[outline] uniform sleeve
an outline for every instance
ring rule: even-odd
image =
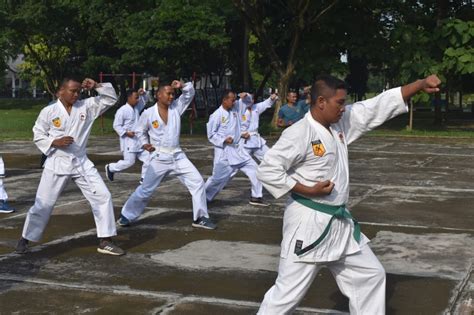
[[[48,155],[56,149],[52,147],[52,142],[56,139],[49,134],[50,126],[47,117],[47,107],[40,112],[40,113],[37,119],[33,128],[33,136],[34,136],[33,140],[35,144],[38,148],[43,154]]]
[[[138,139],[141,146],[150,143],[148,132],[149,128],[148,121],[148,111],[144,111],[140,116],[137,126],[136,131],[136,136]]]
[[[276,100],[271,100],[273,99],[269,98],[264,101],[256,104],[256,108],[260,113],[264,112],[267,109],[271,107],[272,107]]]
[[[188,107],[194,98],[195,92],[192,82],[187,82],[182,89],[182,93],[180,96],[174,103],[175,108],[177,109],[181,116]]]
[[[126,132],[127,132],[126,128],[124,128],[124,112],[123,107],[116,112],[113,124],[113,128],[120,137],[124,137]]]
[[[96,90],[99,95],[98,96],[85,99],[84,101],[88,110],[93,114],[94,120],[107,110],[113,106],[114,106],[117,101],[117,95],[111,83],[101,83],[101,87],[98,87]]]
[[[296,185],[297,181],[292,178],[288,173],[294,166],[303,161],[306,148],[302,139],[301,135],[297,133],[298,129],[294,126],[285,130],[277,142],[271,149],[266,152],[263,160],[260,164],[257,170],[257,176],[264,186],[275,198],[279,198],[291,190]]]
[[[208,122],[206,126],[207,128],[207,136],[209,140],[214,146],[219,147],[223,147],[226,137],[222,135],[219,133],[220,121],[220,115],[218,115],[218,111],[216,111],[215,114],[211,115]]]
[[[348,144],[352,143],[365,133],[383,124],[384,122],[408,111],[408,108],[402,96],[400,87],[384,92],[373,98],[346,106],[345,112],[340,122],[345,134]]]
[[[142,111],[145,107],[145,106],[149,99],[146,93],[144,94],[139,96],[139,101],[136,107],[138,111],[138,112],[142,112]]]

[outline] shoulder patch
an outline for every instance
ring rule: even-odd
[[[311,143],[313,151],[313,153],[317,156],[321,157],[326,153],[325,148],[323,144],[320,140],[315,140],[317,141],[312,141]]]

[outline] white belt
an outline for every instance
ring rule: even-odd
[[[157,153],[160,153],[173,154],[181,151],[181,148],[179,147],[157,147],[156,149]]]

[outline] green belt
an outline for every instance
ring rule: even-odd
[[[314,210],[322,212],[328,214],[332,216],[330,220],[322,234],[316,241],[302,249],[295,251],[296,255],[300,256],[319,245],[328,234],[332,223],[335,218],[340,219],[351,219],[354,224],[354,230],[353,235],[354,239],[358,242],[360,241],[361,232],[359,224],[346,209],[344,205],[339,206],[335,206],[318,203],[312,200],[292,192],[291,196],[294,200],[305,206]]]

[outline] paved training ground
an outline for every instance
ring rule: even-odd
[[[0,314],[21,313],[50,314],[93,313],[110,314],[254,314],[264,294],[275,281],[281,235],[282,215],[286,198],[275,200],[267,193],[264,197],[273,204],[268,209],[248,205],[249,181],[240,173],[209,207],[212,218],[219,224],[216,232],[191,228],[191,198],[184,186],[175,177],[169,177],[158,189],[140,221],[131,228],[120,228],[116,240],[129,254],[119,258],[97,254],[93,217],[87,202],[73,183],[69,184],[56,206],[42,243],[35,245],[30,254],[22,256],[11,253],[20,235],[27,210],[33,203],[41,171],[38,167],[40,154],[31,142],[0,143],[0,152],[5,160],[7,175],[5,185],[17,213],[0,215]],[[472,269],[474,242],[474,144],[472,140],[366,137],[350,146],[351,176],[351,199],[349,206],[362,225],[362,230],[372,241],[371,246],[387,270],[387,314],[437,314],[445,312],[473,314],[474,280]],[[318,276],[299,308],[297,314],[348,313],[347,299],[340,293],[330,273],[325,268]],[[213,149],[204,138],[186,138],[181,141],[184,148],[205,179],[211,174]],[[139,183],[139,164],[126,173],[116,174],[115,181],[107,184],[113,194],[116,216],[127,198]],[[95,138],[89,142],[89,155],[103,175],[105,163],[119,159],[118,138]]]

